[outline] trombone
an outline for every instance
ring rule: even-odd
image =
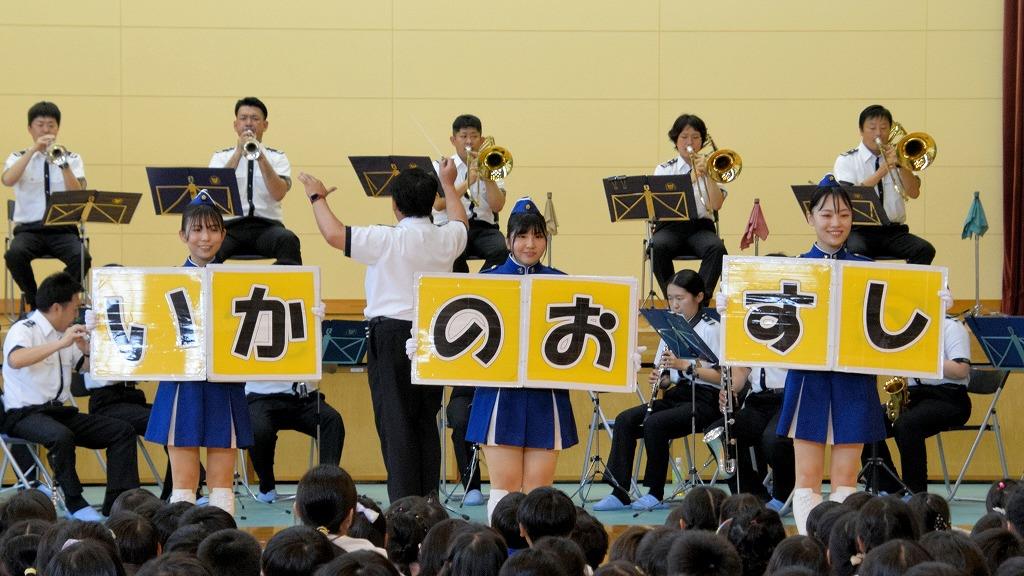
[[[903,199],[907,201],[906,188],[900,169],[902,167],[913,172],[923,170],[933,164],[937,153],[937,146],[935,140],[928,134],[924,132],[913,132],[908,134],[899,122],[893,121],[884,144],[879,136],[875,138],[875,142],[878,147],[889,174],[893,181],[895,189]],[[884,148],[894,148],[897,158],[897,165],[893,166],[889,164],[884,153]]]
[[[706,174],[715,182],[721,184],[729,183],[736,179],[742,170],[742,157],[732,149],[719,149],[715,143],[712,136],[708,133],[707,140],[700,150],[694,151],[691,146],[687,146],[691,168],[703,159],[705,166]],[[709,206],[710,198],[707,183],[695,177],[694,182],[698,197],[708,213],[713,212]],[[704,160],[704,153],[710,146],[710,151]]]
[[[511,172],[513,165],[513,159],[510,151],[506,148],[495,145],[493,137],[487,136],[481,145],[476,158],[476,167],[481,178],[490,181],[502,180]],[[470,154],[474,151],[467,145],[466,150],[468,163]]]

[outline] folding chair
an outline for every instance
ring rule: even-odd
[[[248,471],[248,466],[247,449],[239,449],[234,477],[235,485],[241,485],[251,498],[256,501],[261,502],[252,487]],[[310,446],[308,468],[312,468],[317,460],[317,440],[315,436],[310,436]],[[280,495],[276,501],[283,501],[294,499],[295,495]]]
[[[966,431],[976,432],[975,438],[954,484],[951,488],[942,439],[942,433],[936,434],[936,439],[945,486],[947,490],[948,499],[953,500],[964,479],[968,468],[985,433],[991,430],[994,434],[1003,477],[1009,477],[1005,448],[996,408],[1009,376],[1009,370],[993,369],[983,369],[971,367],[968,392],[977,395],[991,395],[992,399],[984,416],[980,423],[952,427],[943,433]]]

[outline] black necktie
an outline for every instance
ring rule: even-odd
[[[254,165],[254,160],[247,160],[247,186],[246,190],[249,207],[248,216],[253,217],[255,208],[253,201],[253,187]]]
[[[49,163],[44,159],[44,190],[47,197],[48,198],[51,192],[50,175]]]
[[[884,193],[883,184],[884,176],[883,179],[880,179],[876,186],[878,195],[880,202],[884,201]],[[875,167],[876,173],[880,165],[880,157],[876,155],[875,162]]]

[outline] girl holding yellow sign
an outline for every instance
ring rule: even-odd
[[[787,377],[784,398],[777,433],[793,438],[796,474],[793,502],[794,517],[800,534],[806,534],[806,521],[809,513],[822,499],[820,492],[824,471],[825,446],[831,445],[830,500],[840,502],[855,491],[861,453],[864,443],[885,440],[885,429],[874,375],[807,370],[790,370]],[[800,257],[846,260],[870,260],[862,256],[850,253],[845,246],[852,224],[852,203],[847,191],[829,174],[819,184],[811,199],[807,222],[815,228],[816,240],[810,251]]]
[[[492,388],[480,387],[475,391],[466,436],[466,441],[480,444],[489,467],[491,487],[488,505],[488,521],[497,504],[507,493],[517,491],[528,492],[535,488],[552,485],[559,451],[575,445],[579,440],[567,390]],[[484,272],[499,274],[565,274],[559,270],[547,267],[540,263],[547,249],[547,229],[545,219],[530,198],[520,198],[513,207],[507,227],[507,242],[510,253],[505,263]]]

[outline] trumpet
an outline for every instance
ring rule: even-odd
[[[62,168],[69,162],[69,153],[64,145],[54,143],[50,145],[46,152],[47,158],[52,165]]]
[[[890,422],[895,422],[906,407],[909,401],[906,378],[900,376],[895,376],[886,381],[883,385],[884,391],[890,395],[885,404],[886,415]]]
[[[259,142],[254,136],[250,136],[242,143],[242,150],[244,158],[251,161],[257,160],[261,155]]]
[[[476,166],[479,174],[482,179],[490,181],[502,180],[511,172],[513,165],[513,159],[510,151],[506,148],[494,144],[494,138],[489,136],[485,138],[477,153]],[[467,160],[471,151],[470,147],[467,147]]]

